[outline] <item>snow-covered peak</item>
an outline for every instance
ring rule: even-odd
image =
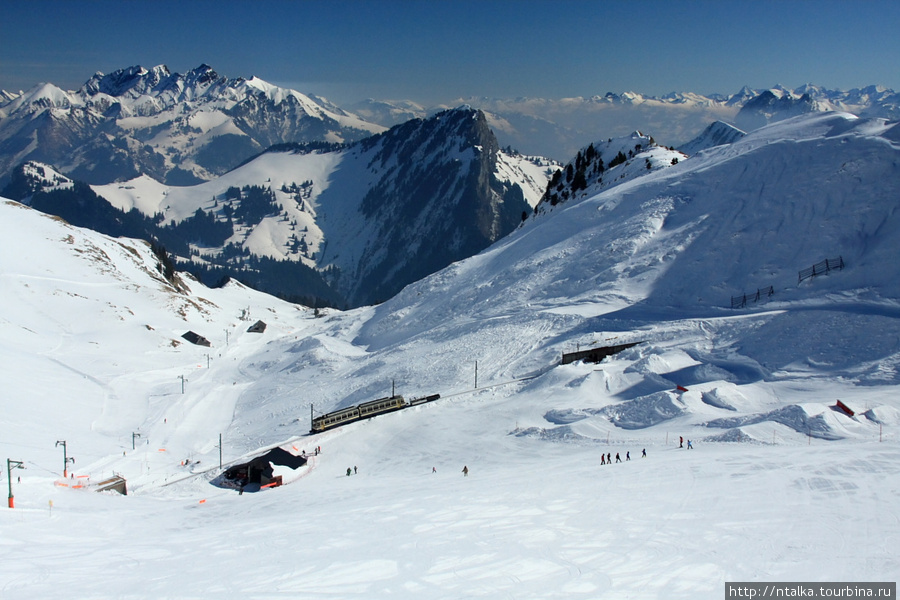
[[[22,95],[23,91],[16,92],[12,92],[5,90],[0,89],[0,109],[4,105]]]
[[[652,172],[672,166],[687,157],[684,153],[657,145],[653,137],[636,130],[629,135],[597,141],[580,150],[573,161],[554,174],[536,210],[537,215],[551,210],[553,206],[576,198],[583,199],[593,195],[604,189],[619,185]]]
[[[164,64],[148,69],[137,64],[108,74],[96,73],[76,92],[67,93],[46,83],[0,106],[0,147],[11,149],[0,154],[0,175],[5,175],[25,160],[36,160],[55,165],[79,179],[97,183],[130,179],[141,173],[169,183],[184,185],[208,179],[228,170],[270,146],[282,143],[326,141],[332,143],[352,142],[387,129],[325,103],[315,101],[297,91],[273,85],[258,78],[225,78],[205,63],[182,74],[171,72]],[[52,118],[36,123],[28,122],[52,108]]]
[[[2,109],[4,115],[9,116],[21,110],[33,111],[48,108],[67,108],[81,103],[76,98],[51,83],[41,83],[12,99]]]
[[[771,123],[798,115],[831,109],[827,104],[822,104],[812,98],[808,92],[798,96],[789,90],[780,87],[776,87],[762,92],[756,97],[746,102],[735,117],[735,125],[745,131],[751,131]]]
[[[148,70],[140,65],[130,67],[118,70],[106,75],[98,72],[82,86],[80,93],[84,96],[90,96],[100,93],[115,97],[128,97],[133,99],[145,95],[155,94],[165,87],[172,75],[166,65],[159,65]]]
[[[746,133],[727,123],[720,121],[716,121],[708,126],[698,137],[680,147],[679,150],[689,156],[693,155],[705,149],[725,144],[730,144],[744,136]]]

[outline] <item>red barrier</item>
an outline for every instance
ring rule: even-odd
[[[851,417],[855,416],[855,412],[848,407],[842,402],[838,399],[836,402],[836,407],[840,409],[846,414]]]

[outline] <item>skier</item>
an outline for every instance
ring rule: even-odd
[[[608,464],[612,464],[612,462],[611,453],[607,453],[607,462]]]
[[[622,462],[620,458],[620,456],[618,452],[617,451],[616,457],[616,461],[617,463]]]
[[[436,467],[433,467],[432,472],[432,473],[436,473]]]
[[[683,438],[681,435],[679,438],[679,448],[683,448]]]
[[[692,443],[689,439],[687,442],[687,449],[693,449],[692,444]]]
[[[630,451],[629,451],[627,452],[626,453],[626,461],[630,461]]]
[[[603,454],[601,454],[601,465],[605,465],[606,463],[605,459],[605,455]]]
[[[357,468],[355,465],[353,468],[353,473],[356,474],[357,474]]]
[[[462,470],[462,474],[463,473],[466,478],[467,476],[469,471],[467,467],[468,466],[464,466]]]
[[[643,458],[647,456],[646,449],[642,449],[642,458]]]
[[[347,476],[350,476],[352,471],[350,467],[348,467],[346,473]]]

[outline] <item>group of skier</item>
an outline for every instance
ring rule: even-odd
[[[612,453],[601,454],[601,465],[613,464]],[[618,451],[615,456],[615,462],[618,463],[623,462]],[[625,461],[630,461],[630,451],[626,451]],[[645,447],[642,451],[642,458],[648,457],[647,456]]]

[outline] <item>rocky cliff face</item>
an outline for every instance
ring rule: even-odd
[[[430,119],[411,121],[362,143],[358,149],[374,176],[371,185],[360,202],[359,209],[371,229],[369,239],[349,277],[342,278],[340,285],[355,303],[386,299],[408,284],[453,262],[477,253],[512,230],[531,209],[524,197],[520,183],[498,179],[499,146],[482,113],[466,107],[441,113]]]

